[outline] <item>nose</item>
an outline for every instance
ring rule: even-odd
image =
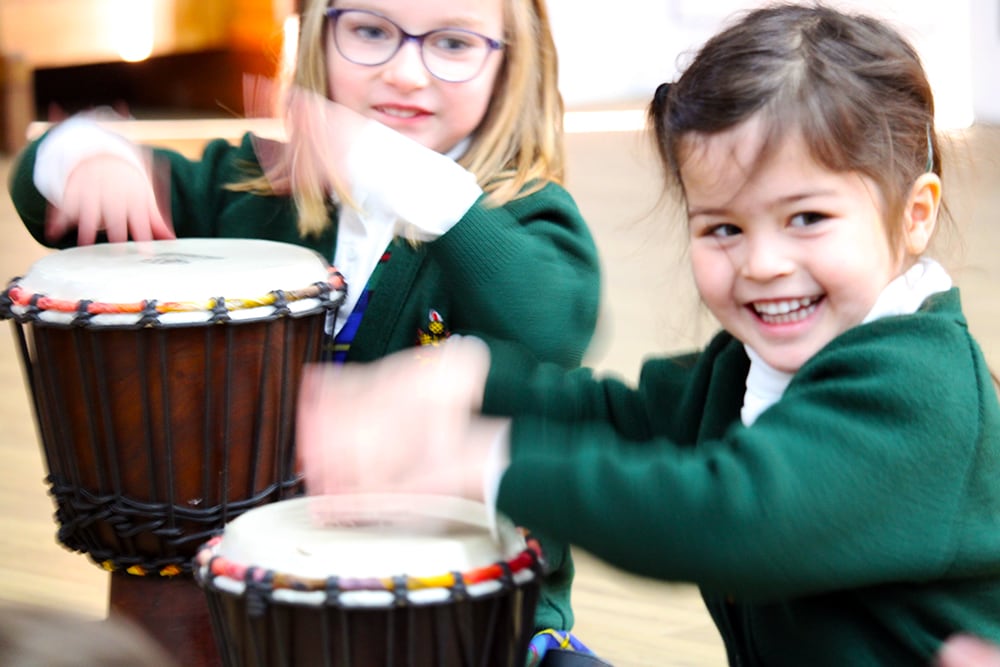
[[[406,39],[394,56],[383,65],[383,78],[392,85],[403,90],[412,90],[422,88],[429,84],[431,76],[423,62],[420,43],[414,39]]]
[[[743,253],[741,258],[740,275],[747,279],[759,282],[764,282],[790,274],[796,266],[796,262],[789,244],[777,233],[754,233],[746,235]]]

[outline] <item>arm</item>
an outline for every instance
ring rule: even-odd
[[[975,462],[990,461],[978,484],[998,473],[996,441],[982,438],[984,412],[996,419],[996,398],[981,392],[984,382],[965,330],[939,318],[897,318],[847,333],[803,368],[782,399],[749,428],[734,424],[721,437],[703,440],[693,450],[661,436],[638,443],[621,436],[619,424],[516,418],[512,425],[510,464],[500,484],[498,507],[517,522],[579,545],[615,565],[643,575],[691,582],[738,596],[792,596],[900,580],[912,581],[942,576],[954,563],[961,536],[985,532],[998,501],[995,490],[984,504],[983,485],[970,497]]]

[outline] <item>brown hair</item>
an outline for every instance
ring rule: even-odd
[[[932,92],[916,50],[895,30],[879,20],[818,5],[777,4],[752,11],[708,41],[676,82],[659,86],[647,114],[669,183],[683,196],[678,161],[683,158],[687,140],[719,133],[759,114],[767,135],[757,161],[764,159],[790,131],[799,131],[817,162],[836,172],[859,172],[878,185],[887,222],[898,220],[915,179],[930,170],[940,176],[942,168],[934,124],[934,104]],[[886,231],[891,244],[899,244],[903,229],[889,225]]]
[[[498,206],[538,190],[548,182],[561,183],[564,175],[563,104],[557,81],[558,63],[544,0],[502,0],[504,4],[504,61],[498,74],[489,107],[459,163],[475,175],[479,184],[488,194],[488,205]],[[327,28],[325,13],[331,0],[308,0],[302,12],[297,61],[293,79],[294,86],[329,96],[324,35]],[[329,193],[317,185],[309,186],[309,174],[304,174],[296,181],[303,186],[293,193],[299,213],[299,229],[304,236],[321,232],[329,223],[327,205]],[[310,141],[309,137],[291,137],[285,168],[294,169],[298,141]],[[271,186],[261,178],[249,182],[249,189],[268,192]],[[349,201],[345,193],[338,191],[341,201]]]

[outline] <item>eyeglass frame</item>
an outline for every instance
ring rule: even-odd
[[[481,74],[490,54],[495,51],[502,51],[506,45],[505,41],[496,39],[477,32],[461,28],[439,28],[417,35],[412,34],[405,30],[394,21],[383,15],[369,10],[362,9],[327,7],[324,13],[325,18],[332,21],[334,25],[334,45],[340,55],[353,64],[369,67],[376,67],[386,64],[396,56],[406,43],[413,42],[417,45],[422,64],[429,74],[439,80],[449,83],[463,83],[474,79]],[[336,37],[336,22],[340,15],[351,12],[362,13],[374,16],[387,22],[397,29],[401,35],[394,50],[381,62],[368,64],[355,61],[344,54]],[[484,40],[489,51],[476,72],[467,78],[456,80],[442,78],[433,72],[427,65],[424,54],[424,41],[428,36],[439,32],[460,32],[478,37]]]

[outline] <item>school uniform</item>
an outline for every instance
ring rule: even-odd
[[[610,377],[597,382],[585,368],[567,372],[534,362],[510,345],[494,345],[485,403],[492,412],[517,414],[510,427],[509,464],[499,481],[497,507],[517,521],[583,548],[619,568],[658,579],[697,583],[724,640],[731,665],[844,666],[927,665],[947,635],[962,630],[1000,641],[1000,409],[989,368],[969,332],[957,288],[929,295],[914,313],[879,317],[842,333],[792,375],[780,395],[745,424],[742,417],[751,362],[744,345],[722,332],[700,353],[646,361],[636,389]]]
[[[434,241],[413,243],[387,235],[382,256],[361,272],[360,284],[344,273],[352,299],[338,321],[332,355],[347,361],[370,361],[408,347],[438,343],[453,334],[472,334],[490,340],[515,340],[534,354],[566,368],[579,365],[596,326],[600,285],[596,246],[574,201],[562,186],[550,183],[537,192],[499,207],[487,207],[480,199]],[[153,162],[169,162],[170,215],[177,237],[255,238],[291,243],[311,248],[333,263],[338,247],[338,211],[331,206],[331,225],[318,235],[303,238],[298,231],[296,210],[291,198],[235,191],[224,187],[261,173],[253,141],[248,134],[237,147],[221,139],[207,144],[200,159],[194,162],[175,152],[157,148]],[[54,242],[43,237],[47,200],[36,186],[35,161],[43,138],[26,147],[12,171],[9,187],[14,205],[32,236],[43,244],[61,249],[76,244],[76,229]],[[539,628],[569,629],[574,621],[568,595],[574,570],[567,547],[542,539],[547,558],[554,572],[546,584],[536,621]]]

